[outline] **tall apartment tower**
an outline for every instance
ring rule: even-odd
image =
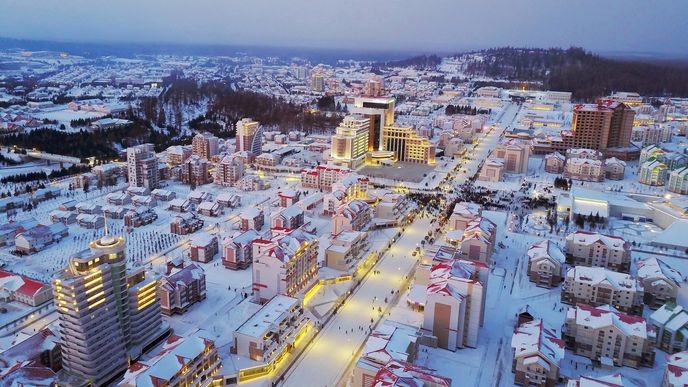
[[[394,113],[395,99],[392,97],[356,97],[354,103],[353,113],[362,115],[369,119],[368,151],[382,151],[384,148],[382,137],[383,127],[394,125]]]
[[[314,73],[311,77],[311,90],[315,92],[324,92],[325,90],[325,84],[323,75],[318,73]]]
[[[215,136],[207,132],[203,132],[205,133],[200,133],[195,136],[192,141],[192,152],[193,154],[205,159],[210,160],[212,156],[218,154],[219,144],[219,139]]]
[[[145,187],[151,190],[159,187],[159,181],[158,160],[152,144],[142,144],[133,147],[127,148],[127,164],[129,185],[133,187]]]
[[[335,133],[332,137],[332,145],[331,152],[332,164],[336,165],[345,166],[349,168],[356,168],[364,162],[366,154],[368,150],[368,140],[370,123],[369,119],[361,115],[350,115],[345,117],[336,129]]]
[[[153,342],[163,333],[156,279],[146,279],[143,269],[127,276],[124,238],[105,236],[90,243],[90,248],[70,257],[69,266],[53,278],[53,292],[59,319],[63,367],[68,374],[99,385],[104,385],[126,370],[130,359],[140,356],[142,349]]]
[[[252,153],[256,156],[262,154],[262,128],[258,122],[248,118],[244,118],[236,123],[236,152],[247,151]]]
[[[580,104],[575,106],[573,110],[572,130],[569,135],[562,135],[562,141],[554,144],[556,151],[563,151],[572,148],[585,148],[597,150],[604,152],[611,148],[625,148],[630,146],[633,121],[635,112],[625,104],[610,100],[601,100],[594,104]]]

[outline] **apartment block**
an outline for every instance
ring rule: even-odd
[[[631,259],[630,248],[630,244],[621,237],[581,231],[567,235],[565,251],[568,262],[575,265],[581,265],[607,268],[621,272],[629,272]]]
[[[249,152],[254,157],[260,155],[262,152],[262,135],[263,129],[260,123],[249,118],[243,118],[236,123],[236,152]]]
[[[675,303],[679,289],[685,282],[684,278],[681,273],[656,257],[650,257],[641,259],[636,262],[637,276],[639,280],[643,285],[645,292],[644,301],[646,305],[652,309],[656,309],[667,303]]]
[[[158,290],[161,308],[161,312],[166,315],[179,314],[185,313],[191,305],[206,299],[206,280],[204,271],[198,264],[193,263],[182,267],[173,269],[161,280],[161,284]]]
[[[143,144],[127,148],[127,167],[129,186],[145,187],[151,190],[159,187],[159,180],[158,159],[156,155],[152,144]]]
[[[688,352],[680,352],[667,356],[667,362],[665,369],[661,387],[672,387],[688,385]]]
[[[253,247],[252,248],[253,241],[259,239],[260,235],[254,229],[248,229],[250,230],[229,237],[225,237],[222,241],[222,263],[226,268],[234,270],[245,269],[252,263],[253,257],[252,253]]]
[[[292,297],[307,287],[317,275],[318,269],[317,257],[318,253],[318,241],[317,237],[300,229],[292,230],[272,230],[270,237],[253,241],[253,295],[257,301],[264,303],[278,295],[284,295]]]
[[[331,244],[325,249],[325,262],[326,266],[336,270],[351,272],[367,250],[369,245],[367,233],[358,231],[346,231],[335,236],[330,240]]]
[[[183,184],[188,184],[194,186],[198,186],[210,183],[209,165],[207,160],[198,156],[194,155],[182,163],[180,171],[180,179]]]
[[[563,271],[565,260],[565,256],[559,247],[549,240],[542,240],[531,245],[527,252],[529,266],[528,275],[530,281],[535,283],[539,286],[550,288],[557,286],[563,279]]]
[[[215,136],[207,132],[203,132],[205,133],[200,133],[194,136],[192,140],[192,154],[204,159],[209,160],[214,156],[218,154],[219,150],[219,139]]]
[[[635,278],[625,273],[621,273],[598,267],[576,266],[567,271],[561,294],[561,301],[571,305],[582,304],[594,306],[610,305],[625,313],[641,315],[643,310],[643,304],[644,290],[641,283]]]
[[[512,335],[511,346],[513,353],[512,371],[515,375],[515,384],[526,386],[553,387],[559,383],[559,371],[565,352],[565,342],[559,338],[555,330],[545,324],[541,319],[521,323]]]
[[[238,180],[242,178],[244,174],[244,163],[237,157],[227,155],[222,158],[215,168],[215,172],[213,182],[218,185],[225,186],[234,186]]]
[[[504,172],[518,174],[527,172],[529,156],[531,152],[530,149],[531,148],[530,144],[514,139],[509,139],[503,141],[498,144],[492,154],[493,157],[503,160],[505,168]]]
[[[579,305],[568,309],[562,332],[567,348],[576,354],[608,366],[626,366],[635,368],[644,367],[653,367],[655,359],[655,354],[653,348],[656,338],[655,330],[643,317],[624,314],[607,305],[599,307],[594,307],[583,305]]]
[[[649,321],[657,332],[657,341],[656,346],[667,353],[674,353],[688,350],[688,311],[681,306],[671,302],[664,305],[650,315]]]

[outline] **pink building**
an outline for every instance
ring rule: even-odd
[[[204,232],[193,235],[190,239],[190,257],[192,261],[204,262],[205,263],[212,261],[218,252],[218,241],[216,236]]]
[[[252,261],[252,257],[253,241],[259,239],[260,235],[254,229],[249,229],[249,230],[231,237],[225,237],[222,241],[222,263],[227,268],[235,270],[248,268]]]

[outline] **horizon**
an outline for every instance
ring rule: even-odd
[[[688,9],[681,0],[672,0],[660,7],[644,2],[623,3],[625,7],[585,0],[574,3],[554,4],[546,0],[532,0],[527,5],[497,1],[463,4],[447,0],[436,0],[431,7],[421,3],[373,2],[353,0],[345,6],[328,7],[310,0],[296,0],[286,3],[265,0],[248,3],[200,0],[191,8],[183,1],[174,0],[163,3],[154,0],[140,4],[130,0],[101,4],[96,10],[83,0],[73,0],[67,8],[63,2],[42,1],[37,8],[35,1],[8,1],[0,18],[0,35],[8,38],[80,44],[231,46],[384,52],[451,53],[494,47],[582,47],[589,51],[600,54],[612,52],[648,54],[681,58],[688,56],[688,41],[681,38],[688,33]],[[31,20],[16,16],[31,13]]]

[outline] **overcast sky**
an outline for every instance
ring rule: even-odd
[[[688,56],[688,0],[431,0],[411,1],[383,0],[158,0],[0,0],[0,37],[86,42],[140,42],[209,43],[272,46],[346,48],[373,50],[447,51],[508,45],[517,46],[544,47],[577,45],[598,52],[618,51],[667,53]]]

